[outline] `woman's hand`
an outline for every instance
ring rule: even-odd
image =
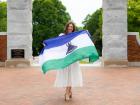
[[[46,46],[44,45],[46,44],[42,43],[43,46]]]

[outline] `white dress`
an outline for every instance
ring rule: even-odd
[[[76,62],[68,66],[62,70],[57,70],[57,73],[54,85],[54,87],[65,87],[69,86],[74,87],[82,87],[83,85],[82,72],[79,65],[79,61]],[[59,36],[63,35],[65,34],[61,34]]]

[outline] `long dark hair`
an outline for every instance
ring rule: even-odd
[[[64,30],[64,34],[68,34],[68,28],[71,23],[73,26],[73,31],[72,31],[73,33],[76,29],[76,28],[75,24],[71,21],[69,21],[66,25]]]

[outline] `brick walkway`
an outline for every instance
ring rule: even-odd
[[[51,71],[49,72],[45,75],[43,75],[39,68],[18,69],[10,69],[0,68],[0,105],[140,105],[140,68],[94,68],[88,67],[86,68],[82,67],[83,76],[84,82],[84,86],[81,88],[74,88],[73,91],[73,98],[71,101],[67,102],[64,101],[64,88],[57,88],[53,87],[53,85],[55,78],[56,73],[55,71]]]

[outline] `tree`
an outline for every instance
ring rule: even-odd
[[[33,5],[33,48],[34,52],[33,50],[33,55],[38,55],[38,54],[42,48],[43,47],[42,44],[43,40],[53,37],[57,36],[58,34],[63,32],[64,31],[64,27],[68,20],[70,20],[70,15],[66,12],[66,8],[64,6],[61,2],[62,1],[56,0],[34,0]]]
[[[6,32],[7,30],[7,3],[5,2],[0,2],[0,32]]]
[[[128,31],[130,31],[134,32],[135,31],[140,33],[140,0],[128,0]]]
[[[91,15],[88,14],[85,19],[82,23],[84,24],[84,29],[88,30],[91,35],[91,39],[92,39],[95,45],[100,56],[102,55],[102,9],[99,9],[97,10]]]

